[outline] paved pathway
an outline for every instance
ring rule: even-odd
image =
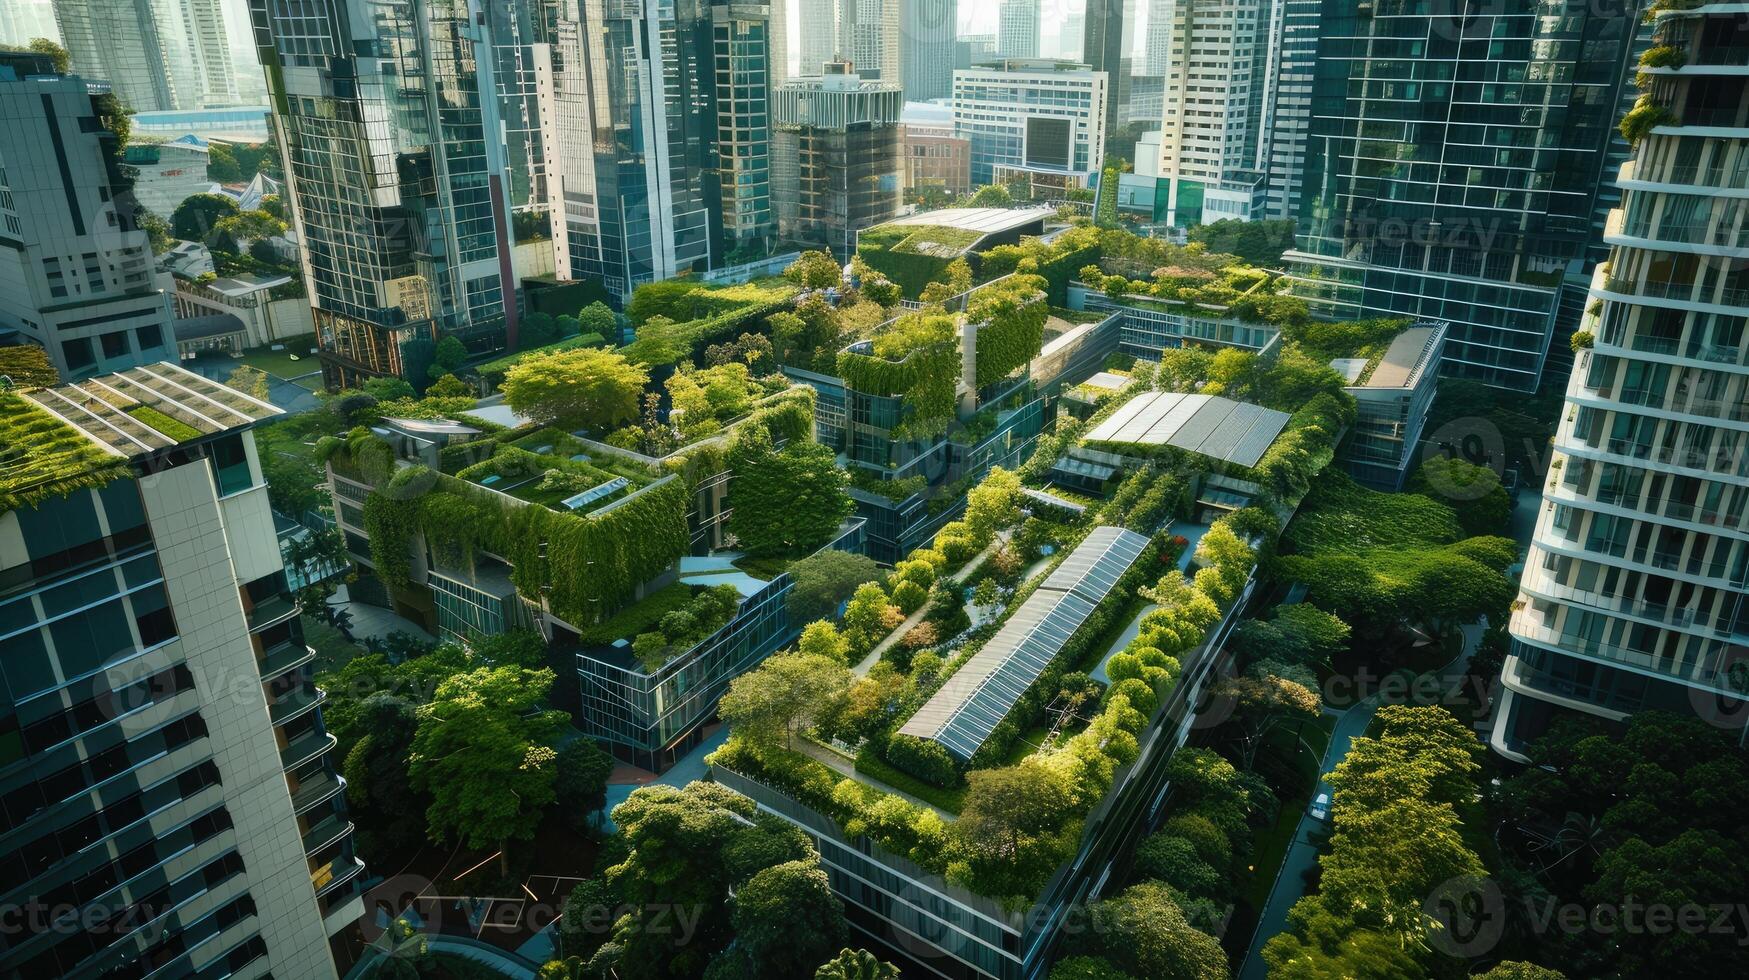
[[[1301,812],[1295,833],[1258,924],[1245,960],[1237,974],[1238,980],[1265,980],[1268,970],[1260,951],[1267,940],[1288,930],[1287,918],[1289,910],[1305,893],[1305,874],[1317,863],[1318,853],[1310,838],[1322,822]],[[1340,712],[1324,711],[1338,719],[1320,766],[1321,775],[1313,794],[1332,792],[1324,777],[1346,757],[1354,738],[1363,734],[1381,703],[1380,696],[1376,694]],[[1459,655],[1440,669],[1437,674],[1448,680],[1462,675],[1485,629],[1479,623],[1461,627],[1465,642]]]
[[[903,621],[903,623],[873,647],[863,660],[852,667],[854,676],[865,676],[879,660],[882,653],[889,648],[925,618],[931,607],[931,603],[927,602]],[[947,581],[960,585],[1000,546],[1009,540],[1010,532],[998,532],[996,538],[982,551],[971,559],[959,570],[947,576]]]

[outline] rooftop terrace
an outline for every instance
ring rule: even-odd
[[[1289,421],[1289,414],[1217,396],[1158,391],[1145,393],[1131,399],[1084,437],[1086,442],[1151,446],[1167,446],[1245,467],[1255,466]]]

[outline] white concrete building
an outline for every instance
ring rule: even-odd
[[[186,136],[164,143],[134,143],[127,148],[123,160],[133,171],[133,195],[139,205],[168,221],[178,205],[192,195],[212,192],[216,186],[206,175],[209,147],[203,139]]]
[[[116,204],[122,193],[119,161],[112,157],[113,139],[101,126],[100,107],[86,81],[74,75],[56,75],[43,56],[0,54],[0,174],[0,329],[16,329],[23,338],[45,348],[61,377],[72,378],[173,357],[171,298],[154,282],[152,256],[146,233],[133,227],[134,215]]]
[[[1511,641],[1491,738],[1493,748],[1514,760],[1561,715],[1576,712],[1616,722],[1645,709],[1693,713],[1743,736],[1741,701],[1749,685],[1749,363],[1744,326],[1749,319],[1749,232],[1742,223],[1749,201],[1749,78],[1742,67],[1741,20],[1735,4],[1706,4],[1658,12],[1657,42],[1686,56],[1673,67],[1642,68],[1652,82],[1641,103],[1665,111],[1618,173],[1623,205],[1610,213],[1603,236],[1612,253],[1594,277],[1579,350],[1553,446],[1553,457],[1510,625]]]
[[[1265,56],[1266,36],[1259,31],[1263,0],[1239,0],[1222,4],[1158,3],[1151,10],[1169,15],[1171,21],[1149,26],[1150,43],[1158,40],[1164,51],[1159,175],[1169,181],[1166,222],[1180,227],[1229,218],[1246,219],[1261,215],[1260,174],[1256,174],[1257,119],[1254,113],[1254,71]]]
[[[982,185],[1027,173],[1037,183],[1059,181],[1067,185],[1087,186],[1088,176],[1099,171],[1103,162],[1108,81],[1105,73],[1084,66],[1052,61],[1008,59],[992,66],[955,70],[952,103],[956,131],[972,142],[972,183]]]
[[[264,347],[291,337],[313,334],[315,330],[311,307],[301,288],[291,288],[295,281],[290,275],[243,273],[236,276],[203,281],[178,277],[176,281],[175,310],[179,319],[228,314],[236,316],[244,325],[243,348]]]

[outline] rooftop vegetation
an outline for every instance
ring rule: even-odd
[[[52,497],[65,497],[77,489],[93,488],[133,475],[125,459],[107,452],[78,429],[63,422],[13,392],[0,392],[0,513],[35,506]]]
[[[942,277],[948,265],[983,237],[984,233],[937,225],[887,224],[863,231],[858,238],[857,255],[863,262],[899,286],[906,298],[918,298],[930,283]]]
[[[53,386],[59,383],[60,379],[44,349],[33,344],[20,344],[0,348],[0,378],[5,379],[0,385],[12,390]]]
[[[796,288],[779,279],[724,287],[697,285],[680,279],[640,286],[626,312],[636,326],[635,340],[619,351],[632,363],[650,366],[673,364],[702,352],[705,346],[735,336],[745,327],[790,305],[796,294]]]

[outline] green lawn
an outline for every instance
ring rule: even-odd
[[[758,557],[744,556],[731,562],[735,567],[753,576],[769,581],[785,571],[795,560],[779,556]]]
[[[337,670],[352,659],[367,652],[364,648],[347,640],[341,632],[316,618],[305,615],[300,618],[306,645],[315,651],[316,657],[313,667],[315,674]]]
[[[675,583],[650,595],[617,613],[596,626],[585,628],[578,639],[584,644],[607,644],[621,638],[630,640],[642,633],[650,631],[666,613],[682,608],[688,604],[694,594],[694,587],[681,583]]]
[[[925,801],[952,814],[958,815],[963,807],[967,788],[944,789],[915,778],[891,766],[871,752],[865,751],[858,754],[855,764],[856,770],[875,781]]]
[[[307,353],[308,344],[288,344],[285,350],[276,351],[266,348],[259,348],[245,352],[239,362],[258,368],[282,379],[289,380],[321,371],[320,364],[315,355]]]

